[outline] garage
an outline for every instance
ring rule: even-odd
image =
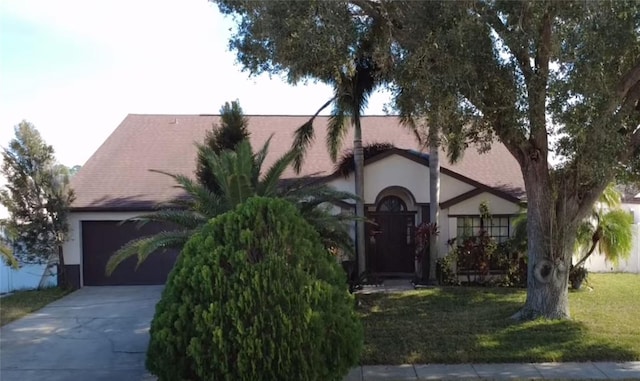
[[[82,262],[83,284],[87,286],[120,285],[156,285],[165,283],[168,275],[175,263],[178,254],[178,250],[169,250],[152,254],[136,269],[137,258],[133,257],[120,264],[110,277],[105,274],[106,264],[111,255],[125,244],[133,239],[167,230],[165,226],[157,223],[148,223],[140,227],[134,222],[121,223],[120,221],[81,221],[82,243]]]

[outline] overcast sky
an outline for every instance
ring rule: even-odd
[[[225,101],[239,99],[246,114],[311,114],[330,97],[331,89],[321,84],[291,87],[279,78],[251,78],[235,64],[235,55],[226,48],[232,22],[219,14],[216,6],[201,0],[116,0],[109,1],[77,0],[36,1],[32,0],[3,0],[0,4],[0,145],[5,146],[13,136],[13,127],[24,119],[33,123],[48,143],[54,146],[58,160],[68,166],[83,164],[124,118],[128,113],[172,114],[215,114]],[[379,93],[371,99],[368,114],[382,114],[388,95]]]

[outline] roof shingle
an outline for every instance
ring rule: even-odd
[[[181,195],[170,177],[149,170],[158,170],[178,174],[193,175],[196,164],[196,151],[195,144],[203,141],[206,131],[219,123],[219,115],[142,115],[130,114],[123,121],[86,163],[71,182],[76,194],[76,199],[72,205],[73,210],[146,210]],[[522,177],[518,164],[502,144],[496,142],[488,153],[480,154],[473,148],[467,150],[461,161],[453,165],[442,159],[442,166],[469,178],[494,188],[499,188],[521,198],[525,192]],[[267,168],[290,148],[294,131],[307,120],[309,116],[248,116],[249,122],[250,139],[253,147],[261,147],[268,138],[273,135],[270,145],[269,154],[264,164]],[[421,150],[413,134],[401,126],[396,116],[367,116],[362,118],[363,144],[388,142],[401,149]],[[325,143],[328,116],[318,116],[315,122],[315,139],[307,153],[301,175],[329,175],[333,172],[335,164],[331,162]],[[352,136],[351,130],[344,140],[344,149],[351,148]],[[297,177],[291,168],[284,173],[285,178]]]

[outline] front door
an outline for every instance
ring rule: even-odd
[[[369,268],[373,273],[414,273],[414,258],[415,212],[406,212],[406,206],[402,200],[394,196],[387,196],[379,204],[376,212],[369,213],[368,218],[374,224],[368,224],[368,231],[369,243],[367,252]]]

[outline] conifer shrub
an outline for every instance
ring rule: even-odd
[[[319,236],[299,215],[295,207],[280,199],[252,198],[232,211],[213,219],[187,243],[169,278],[151,325],[151,338],[147,355],[147,368],[161,380],[341,380],[351,367],[357,364],[362,347],[363,333],[361,324],[354,310],[354,300],[347,290],[344,272],[321,244]]]

